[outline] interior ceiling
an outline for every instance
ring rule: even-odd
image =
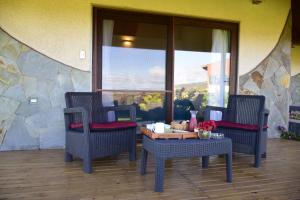
[[[204,28],[189,26],[175,26],[175,49],[178,50],[199,51],[210,52],[212,47],[212,29]]]
[[[292,13],[292,43],[296,45],[300,45],[300,0],[293,0],[291,1]]]
[[[167,25],[162,25],[143,23],[139,23],[131,22],[123,20],[117,20],[114,22],[113,37],[113,46],[124,46],[124,36],[130,36],[132,44],[130,47],[138,48],[157,49],[165,50],[167,47]],[[210,52],[212,45],[212,29],[204,28],[189,26],[175,26],[175,49],[178,50],[195,51]]]
[[[167,27],[166,25],[162,25],[143,23],[139,23],[124,21],[117,20],[114,24],[114,28],[113,33],[114,34],[113,41],[113,46],[123,46],[124,38],[126,38],[126,37],[123,36],[130,36],[128,37],[127,38],[132,38],[129,40],[133,43],[131,47],[139,48],[154,49],[160,49],[165,50],[167,46]]]

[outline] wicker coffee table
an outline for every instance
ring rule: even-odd
[[[172,158],[179,157],[202,157],[202,167],[204,168],[208,167],[209,156],[215,155],[219,155],[226,154],[226,170],[227,182],[232,182],[232,144],[231,139],[227,138],[219,139],[196,139],[174,140],[154,140],[145,135],[143,137],[142,157],[141,160],[141,167],[140,171],[141,175],[147,174],[146,173],[147,157],[149,153],[154,155],[156,163],[155,178],[155,192],[162,192],[163,190],[165,160]]]

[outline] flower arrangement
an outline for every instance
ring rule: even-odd
[[[296,140],[300,141],[300,136],[298,136],[294,133],[289,131],[288,130],[286,127],[282,126],[278,126],[278,129],[281,133],[280,137],[283,139]]]
[[[207,121],[201,122],[198,124],[198,134],[199,138],[205,139],[209,139],[211,135],[211,131],[215,129],[217,127],[215,121],[211,120]]]
[[[216,124],[214,120],[210,120],[208,121],[200,122],[198,125],[198,129],[201,131],[211,131],[217,128]]]

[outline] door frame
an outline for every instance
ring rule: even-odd
[[[115,19],[126,20],[134,22],[142,22],[167,25],[167,33],[166,66],[166,75],[165,79],[166,83],[166,87],[164,91],[160,91],[166,93],[166,122],[169,123],[173,120],[173,114],[174,110],[173,106],[174,92],[173,90],[174,86],[174,53],[175,49],[174,40],[174,25],[184,25],[201,27],[206,28],[214,28],[226,30],[230,31],[230,64],[229,87],[229,94],[237,94],[238,70],[238,51],[239,29],[239,23],[205,19],[188,17],[182,17],[167,15],[155,14],[151,14],[140,12],[135,12],[94,7],[93,8],[93,39],[92,46],[93,44],[92,61],[92,91],[102,91],[102,38],[102,25],[103,19]]]

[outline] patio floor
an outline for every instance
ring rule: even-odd
[[[93,163],[94,170],[93,174],[84,174],[82,170],[82,162],[78,160],[67,164],[63,160],[63,150],[18,151],[10,152],[0,152],[0,200],[9,199],[82,199],[86,200],[93,199],[169,199],[240,199],[262,199],[266,200],[275,199],[300,199],[300,142],[272,139],[268,140],[268,154],[267,160],[263,160],[261,168],[252,168],[253,156],[235,154],[233,158],[233,184],[225,183],[225,169],[224,158],[218,157],[212,157],[209,168],[201,169],[201,159],[175,159],[166,162],[165,185],[163,193],[153,193],[154,181],[154,158],[149,156],[148,174],[144,176],[139,175],[140,157],[140,148],[138,148],[138,162],[129,162],[125,153],[117,157],[98,160]]]

